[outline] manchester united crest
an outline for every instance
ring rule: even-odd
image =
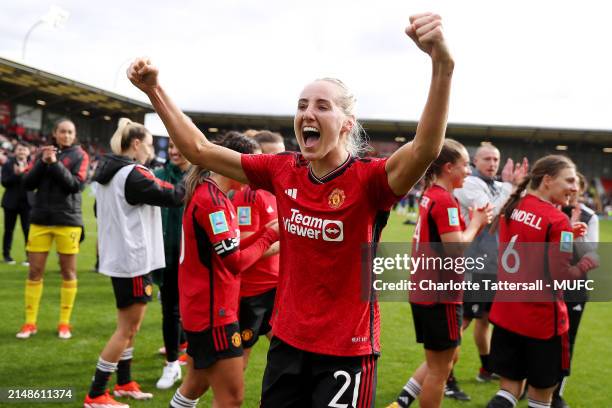
[[[231,341],[234,347],[239,347],[241,344],[241,337],[240,333],[234,333],[231,338]]]
[[[242,340],[246,342],[250,341],[253,337],[254,333],[253,332],[251,329],[245,329],[244,331],[243,329],[241,336],[242,336]]]
[[[153,289],[152,285],[149,285],[145,286],[144,290],[147,296],[151,296],[153,291]]]
[[[340,207],[344,202],[346,197],[344,191],[340,189],[336,188],[330,194],[328,198],[328,204],[332,209],[336,209]]]

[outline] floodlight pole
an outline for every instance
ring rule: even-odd
[[[41,25],[45,24],[45,21],[41,19],[31,26],[29,30],[27,32],[24,38],[22,46],[22,61],[25,61],[27,43],[32,32],[33,32],[35,28],[39,27]]]
[[[50,8],[48,12],[34,24],[30,28],[27,32],[24,38],[22,46],[22,61],[25,61],[27,43],[32,32],[40,25],[47,24],[55,28],[62,28],[69,16],[69,12],[58,7],[53,5]]]

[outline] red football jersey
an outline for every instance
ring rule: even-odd
[[[301,154],[287,152],[276,155],[242,155],[242,166],[253,187],[268,190],[276,196],[280,223],[280,272],[274,314],[272,321],[274,335],[294,347],[313,353],[342,356],[356,356],[376,353],[380,350],[379,339],[380,326],[378,305],[375,299],[361,299],[362,245],[377,241],[387,220],[390,206],[399,199],[389,187],[385,167],[385,160],[348,157],[344,163],[323,178],[316,177]]]
[[[277,219],[277,208],[275,196],[266,190],[254,190],[247,186],[240,191],[236,191],[232,198],[232,202],[236,210],[239,228],[244,237],[244,232],[257,232],[269,222],[273,220]],[[260,259],[252,266],[241,273],[241,279],[240,296],[242,297],[259,295],[276,287],[278,282],[279,262],[280,256],[278,254]]]
[[[183,226],[181,251],[179,263],[179,301],[182,326],[189,331],[201,331],[209,328],[222,326],[239,320],[237,315],[239,300],[240,280],[239,275],[233,273],[224,265],[223,258],[237,251],[239,247],[239,228],[232,203],[212,180],[208,179],[195,189],[194,195],[185,209],[183,216]]]
[[[442,245],[441,234],[464,231],[466,226],[460,211],[460,206],[456,198],[444,188],[435,184],[424,192],[419,204],[419,215],[413,236],[412,255],[414,257],[451,259],[442,252]],[[424,267],[418,268],[411,277],[411,281],[416,283],[417,288],[410,291],[410,302],[419,304],[430,305],[437,303],[453,303],[458,304],[462,303],[462,291],[437,291],[420,289],[420,282],[424,280],[439,283],[454,281],[461,281],[465,278],[462,274],[458,274],[453,270],[445,270],[432,262],[430,268]]]
[[[498,281],[505,281],[513,283],[528,283],[537,281],[550,282],[554,279],[567,279],[564,273],[569,269],[572,251],[573,236],[568,217],[553,205],[531,194],[527,194],[517,205],[508,222],[505,217],[500,218],[499,236],[500,244],[498,262]],[[552,288],[547,291],[552,301],[536,301],[512,302],[508,296],[528,296],[526,291],[511,293],[498,291],[490,313],[490,319],[494,324],[521,335],[539,339],[546,339],[565,333],[569,328],[567,309],[562,299],[562,292],[555,293]],[[544,247],[545,242],[551,243]]]

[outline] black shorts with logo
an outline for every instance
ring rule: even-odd
[[[253,347],[258,340],[259,336],[267,334],[271,329],[270,322],[274,305],[276,291],[276,287],[261,294],[248,297],[244,297],[240,299],[239,316],[239,323],[241,330],[243,345],[244,349]]]
[[[520,381],[526,378],[528,384],[535,388],[549,388],[558,383],[560,378],[569,375],[570,366],[569,341],[567,333],[544,340],[523,336],[495,325],[491,341],[491,350],[489,360],[491,371],[511,380]]]
[[[203,369],[208,368],[218,361],[224,359],[239,357],[243,355],[242,341],[238,321],[222,326],[210,328],[199,332],[193,332],[185,330],[188,344],[187,353],[193,360],[194,369]]]
[[[428,305],[411,304],[417,343],[423,343],[426,350],[440,351],[459,346],[461,344],[462,304],[440,304]]]
[[[115,296],[117,309],[121,309],[136,303],[147,303],[152,300],[153,284],[152,278],[150,273],[143,275],[129,278],[111,277],[112,284]]]
[[[261,404],[261,408],[314,408],[336,406],[372,408],[375,401],[377,357],[373,355],[348,357],[325,355],[307,352],[296,348],[273,336],[267,358],[267,363],[263,378]]]

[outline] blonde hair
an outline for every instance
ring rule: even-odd
[[[115,154],[120,155],[127,150],[128,150],[131,144],[132,140],[136,139],[143,140],[150,132],[142,124],[132,121],[128,118],[120,118],[119,120],[117,129],[111,138],[110,143],[111,151]]]
[[[361,124],[355,119],[353,125],[348,135],[345,147],[350,154],[356,156],[363,154],[371,150],[366,133]],[[357,100],[353,93],[349,89],[342,81],[336,78],[325,77],[315,80],[318,81],[324,81],[335,85],[340,91],[339,97],[335,101],[345,115],[355,117],[354,110]]]
[[[185,195],[183,200],[185,204],[188,204],[193,196],[195,191],[198,186],[204,182],[207,177],[209,177],[210,173],[208,170],[198,165],[191,165],[184,178]]]

